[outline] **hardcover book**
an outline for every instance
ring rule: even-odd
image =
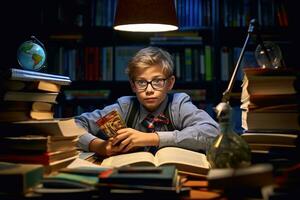
[[[30,92],[12,91],[8,91],[4,93],[3,98],[4,101],[23,101],[30,102],[35,101],[53,103],[57,103],[56,100],[57,97],[59,93],[55,92]]]
[[[36,164],[19,164],[4,162],[0,162],[0,180],[1,178],[0,187],[0,193],[6,193],[23,194],[27,192],[31,188],[35,186],[40,183],[43,178],[44,169],[42,165]]]
[[[36,111],[30,110],[32,111],[2,111],[0,114],[0,122],[11,122],[16,121],[33,120],[40,120],[53,119],[54,113],[55,112],[49,111]]]
[[[6,81],[2,81],[2,87],[4,90],[17,91],[39,91],[56,92],[60,92],[61,87],[62,86],[56,83],[45,81],[28,81],[10,80],[4,80]]]
[[[37,135],[61,136],[79,136],[85,133],[86,131],[85,129],[76,124],[74,118],[55,118],[57,119],[47,120],[35,120],[21,121],[9,123],[0,123],[0,132],[2,136],[16,136],[32,134]],[[10,130],[8,131],[5,130]]]
[[[174,187],[176,186],[178,171],[174,165],[168,165],[170,166],[152,167],[147,166],[127,167],[123,167],[116,169],[112,168],[99,173],[99,183],[104,184],[114,184],[137,185],[160,186],[170,187]]]
[[[53,108],[55,104],[51,103],[43,102],[37,102],[39,101],[34,102],[16,101],[3,101],[5,102],[1,102],[0,109],[1,112],[10,111],[46,111],[50,112],[53,111]]]
[[[23,163],[32,164],[38,164],[49,165],[52,163],[68,158],[76,156],[78,157],[79,153],[76,149],[72,149],[74,150],[60,151],[51,152],[35,153],[13,153],[15,152],[9,153],[1,153],[0,156],[0,161],[7,162]]]
[[[107,137],[111,137],[115,136],[118,130],[124,128],[126,128],[126,125],[120,114],[119,114],[117,110],[114,110],[109,113],[101,118],[96,122],[101,130],[105,133]]]
[[[266,164],[260,163],[262,164],[254,164],[248,167],[233,169],[235,168],[211,169],[209,172],[207,177],[208,183],[208,187],[211,188],[221,189],[228,188],[254,188],[261,187],[274,184],[273,171],[273,166],[270,164],[264,163]]]
[[[71,82],[70,78],[67,76],[58,75],[40,72],[14,68],[10,68],[7,72],[2,74],[4,74],[4,78],[12,80],[29,81],[46,81],[54,83],[61,85],[69,85]]]
[[[14,137],[12,136],[2,137],[0,141],[1,148],[0,152],[16,152],[20,151],[25,152],[50,152],[61,151],[72,150],[76,149],[76,145],[78,141],[78,137],[76,136],[67,137],[53,136],[31,135],[27,135],[23,136],[18,136]]]

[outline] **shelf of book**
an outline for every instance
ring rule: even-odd
[[[24,30],[23,35],[7,32],[3,33],[13,45],[5,45],[12,49],[6,59],[1,60],[5,67],[8,63],[17,66],[14,50],[21,42],[32,34],[36,34],[45,44],[48,54],[48,72],[70,76],[73,82],[78,82],[81,90],[87,90],[91,86],[90,81],[94,82],[96,87],[104,89],[104,87],[116,89],[115,82],[119,82],[122,86],[127,77],[116,72],[123,69],[126,62],[132,53],[124,58],[117,56],[128,49],[136,49],[150,45],[156,45],[170,51],[174,57],[175,67],[175,74],[179,83],[175,89],[193,89],[195,85],[200,85],[205,87],[207,91],[207,102],[214,104],[220,100],[224,85],[228,79],[235,64],[239,50],[246,35],[248,23],[251,18],[257,18],[261,27],[263,39],[279,42],[285,47],[283,53],[287,65],[292,66],[297,63],[294,48],[290,48],[290,41],[296,40],[298,34],[294,34],[297,13],[293,7],[293,3],[284,1],[261,0],[253,1],[244,0],[232,5],[231,0],[224,0],[176,1],[177,14],[179,22],[179,30],[176,34],[181,33],[182,38],[193,35],[197,35],[201,41],[197,43],[182,44],[187,40],[177,40],[173,46],[170,41],[163,43],[151,43],[151,37],[172,37],[172,32],[162,34],[150,33],[131,33],[114,31],[112,27],[114,11],[117,1],[100,0],[71,2],[66,0],[62,1],[47,1],[43,3],[37,3],[33,0],[22,4],[18,10],[22,17],[20,21],[15,20],[13,24],[30,28]],[[245,57],[253,63],[254,57],[252,53],[255,47],[255,41],[252,41]],[[14,6],[12,2],[1,10],[8,16],[12,14],[7,12]],[[78,89],[75,83],[71,85],[70,89]],[[286,14],[286,19],[282,21],[281,14]],[[23,10],[36,10],[29,14]],[[240,74],[238,81],[241,81],[242,74]],[[27,23],[34,20],[36,24]],[[267,10],[264,5],[270,5]],[[246,60],[241,63],[246,66]],[[218,84],[218,79],[224,81]],[[206,55],[209,51],[211,56]],[[288,24],[282,22],[287,20]],[[87,60],[92,61],[87,64]],[[217,82],[211,85],[213,81]],[[111,101],[116,97],[112,97]]]

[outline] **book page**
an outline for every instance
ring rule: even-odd
[[[203,174],[207,174],[209,167],[210,166],[208,162],[205,154],[200,153],[180,148],[174,147],[166,147],[164,148],[159,150],[156,154],[156,158],[155,162],[156,162],[158,166],[169,164],[175,164],[179,170],[179,171],[183,171],[196,173]]]
[[[103,161],[101,164],[101,166],[110,167],[119,167],[129,165],[131,165],[152,166],[154,165],[154,156],[149,152],[134,152],[136,153],[131,153],[113,156],[110,157],[103,160]]]
[[[74,161],[69,164],[66,168],[71,168],[86,167],[99,167],[99,166],[91,162],[85,160],[81,158],[76,158]]]

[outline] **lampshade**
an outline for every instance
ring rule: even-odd
[[[114,28],[115,30],[137,32],[159,32],[176,30],[178,29],[178,25],[174,3],[174,0],[118,0],[118,2],[115,17]]]

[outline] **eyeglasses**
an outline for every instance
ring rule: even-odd
[[[154,90],[159,90],[165,87],[166,80],[170,79],[168,78],[163,79],[161,78],[157,78],[150,81],[142,80],[134,80],[135,87],[139,90],[146,90],[148,86],[148,84],[150,84]]]

